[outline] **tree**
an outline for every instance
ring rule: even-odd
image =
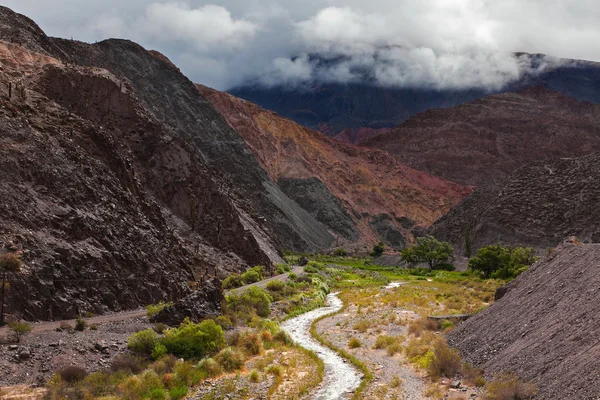
[[[7,273],[12,273],[21,271],[22,262],[18,253],[12,252],[0,255],[0,272],[2,275],[1,298],[0,301],[0,326],[5,325],[4,318],[4,304],[6,285],[6,277]]]
[[[18,321],[16,321],[8,324],[9,328],[12,332],[14,336],[17,343],[20,343],[21,338],[31,332],[31,325],[27,323]]]
[[[409,247],[401,251],[401,256],[403,260],[410,264],[427,263],[432,270],[439,269],[450,264],[454,258],[454,249],[448,242],[441,242],[431,236],[424,236],[416,239],[417,243],[415,246]]]
[[[475,257],[471,258],[468,263],[469,269],[477,272],[484,278],[513,279],[524,271],[538,259],[534,254],[534,249],[525,247],[510,247],[497,244],[488,246],[478,249]]]
[[[374,245],[373,250],[370,254],[371,257],[377,257],[381,256],[384,252],[385,248],[385,246],[383,242],[379,242],[378,244]]]

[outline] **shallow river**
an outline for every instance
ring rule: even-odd
[[[324,363],[324,379],[322,385],[312,397],[318,400],[335,400],[347,398],[349,393],[354,391],[360,384],[361,376],[354,367],[334,352],[328,348],[323,346],[311,337],[310,332],[310,327],[313,321],[321,316],[334,313],[342,309],[343,303],[339,298],[335,292],[327,296],[327,306],[301,315],[286,321],[282,324],[282,328],[287,331],[294,341],[303,347],[315,352]]]

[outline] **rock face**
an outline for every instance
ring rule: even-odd
[[[86,312],[101,313],[133,308],[163,300],[177,300],[188,295],[202,276],[223,276],[259,264],[268,266],[281,260],[277,248],[310,251],[329,247],[334,239],[325,226],[282,192],[256,160],[246,144],[189,80],[161,54],[148,51],[130,41],[110,40],[93,45],[47,37],[31,20],[0,6],[0,240],[8,249],[21,251],[24,264],[23,272],[12,279],[7,311],[29,320],[67,318]]]
[[[470,192],[470,188],[454,184],[411,169],[397,162],[382,151],[366,149],[332,140],[320,133],[298,125],[258,106],[231,95],[198,85],[199,89],[226,118],[230,125],[243,137],[258,161],[288,197],[292,198],[328,229],[336,238],[335,245],[365,252],[380,240],[397,249],[402,248],[411,235],[411,230],[419,226],[429,226],[433,221]]]
[[[373,71],[363,71],[362,83],[311,83],[300,89],[282,86],[266,87],[250,83],[231,89],[230,93],[273,111],[300,124],[352,143],[357,143],[381,129],[394,127],[419,113],[432,109],[452,107],[494,94],[518,91],[528,87],[541,86],[575,98],[597,104],[600,103],[600,63],[577,60],[563,60],[553,67],[546,66],[541,72],[532,74],[526,73],[516,82],[512,82],[494,93],[484,90],[433,90],[418,88],[386,88],[369,84],[372,80]],[[520,53],[521,61],[527,63],[534,69],[545,63],[545,55]],[[329,63],[336,61],[315,59],[314,61]]]
[[[565,243],[556,249],[545,259],[540,261],[512,282],[508,291],[500,300],[460,325],[449,336],[450,345],[457,346],[466,361],[484,368],[487,374],[504,371],[514,371],[525,381],[534,381],[540,390],[535,399],[565,399],[582,400],[595,399],[600,391],[600,358],[599,329],[597,321],[600,310],[600,244],[579,245],[572,243]]]
[[[206,283],[202,291],[196,291],[177,301],[171,306],[165,308],[150,320],[154,322],[161,322],[173,326],[179,325],[185,318],[189,318],[193,322],[198,322],[209,317],[213,317],[219,315],[221,311],[221,302],[225,300],[222,290],[220,281],[216,280],[211,280]]]
[[[596,211],[600,200],[600,183],[596,177],[600,174],[600,154],[596,153],[585,157],[547,161],[541,161],[519,169],[508,177],[493,185],[480,188],[432,225],[428,232],[440,239],[450,241],[461,255],[464,251],[464,238],[466,227],[470,224],[473,250],[499,241],[510,244],[528,245],[543,249],[556,246],[566,237],[574,235],[583,241],[600,242],[600,214]]]
[[[600,150],[600,107],[541,87],[535,87],[516,93],[499,94],[447,109],[430,110],[415,116],[391,131],[364,141],[361,145],[385,150],[399,161],[412,167],[458,183],[478,186],[506,176],[518,168],[531,162],[553,158],[582,156]]]

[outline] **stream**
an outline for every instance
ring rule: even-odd
[[[314,320],[324,315],[332,314],[342,309],[343,303],[336,293],[332,293],[327,296],[327,306],[317,309],[286,321],[281,326],[287,332],[296,343],[303,347],[316,353],[324,364],[324,378],[320,388],[314,394],[312,398],[318,400],[336,400],[346,398],[348,393],[350,393],[357,389],[361,381],[361,376],[354,367],[334,352],[328,348],[323,346],[310,336],[310,326]]]

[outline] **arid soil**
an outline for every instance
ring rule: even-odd
[[[536,382],[539,390],[536,399],[596,400],[600,392],[600,343],[598,339],[598,317],[600,313],[600,244],[579,244],[574,240],[562,244],[544,259],[533,266],[509,285],[508,292],[491,306],[465,322],[449,335],[450,343],[460,349],[465,360],[485,368],[487,374],[505,371],[515,371],[523,380]]]
[[[410,230],[416,226],[427,226],[470,193],[471,189],[433,177],[400,164],[383,152],[340,143],[253,104],[225,93],[199,85],[199,89],[226,118],[229,123],[246,141],[260,163],[287,195],[295,200],[338,237],[337,245],[356,248],[365,251],[380,239],[393,248],[400,249],[410,238]]]
[[[385,150],[399,161],[411,167],[461,184],[479,186],[506,176],[518,168],[534,161],[581,156],[600,150],[599,106],[572,98],[542,87],[534,87],[515,93],[498,94],[451,108],[430,110],[413,117],[389,132],[362,142],[364,146]]]

